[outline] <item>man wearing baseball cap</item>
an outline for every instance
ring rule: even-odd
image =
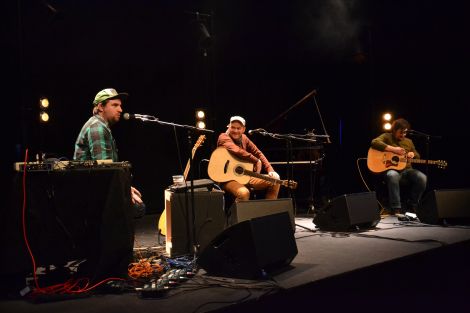
[[[264,169],[269,176],[279,180],[279,176],[275,171],[265,156],[249,138],[244,133],[246,129],[246,122],[244,118],[240,116],[232,116],[226,132],[220,134],[218,138],[217,146],[226,148],[229,152],[238,157],[254,164],[254,171],[260,173]],[[246,186],[234,180],[221,184],[223,189],[236,197],[235,201],[245,200],[249,200],[250,196],[250,190],[246,187],[251,187],[257,190],[266,190],[266,199],[277,199],[280,187],[280,184],[274,184],[266,180],[254,177],[251,177]]]
[[[75,145],[74,160],[78,160],[82,161],[89,160],[103,160],[110,159],[114,162],[119,161],[118,156],[118,152],[114,138],[111,131],[110,126],[118,122],[122,113],[122,102],[127,99],[128,93],[118,93],[114,88],[106,88],[97,93],[93,101],[93,115],[83,126],[76,140]],[[143,215],[145,207],[141,198],[141,193],[135,188],[131,186],[132,203],[137,206],[136,210],[141,212],[135,215]]]

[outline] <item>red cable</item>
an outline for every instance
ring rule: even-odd
[[[37,271],[36,262],[29,243],[28,237],[26,231],[26,186],[26,178],[28,155],[28,148],[25,152],[25,157],[23,167],[23,178],[22,182],[23,194],[22,219],[23,237],[30,256],[32,263],[34,280],[36,288],[33,294],[44,293],[80,293],[89,291],[106,282],[113,280],[126,280],[121,278],[111,277],[103,280],[88,288],[89,282],[87,278],[83,278],[76,280],[71,279],[64,283],[54,285],[44,288],[40,288],[36,272]],[[82,281],[87,281],[84,287],[79,286]],[[78,290],[73,290],[77,287],[78,285]]]
[[[23,167],[23,179],[22,183],[23,191],[23,195],[22,216],[22,220],[23,236],[24,240],[32,261],[34,281],[37,289],[40,289],[36,273],[36,264],[34,256],[30,247],[29,242],[26,231],[26,224],[25,220],[26,216],[26,175],[27,169],[28,153],[28,149],[26,149],[25,153],[25,157]]]

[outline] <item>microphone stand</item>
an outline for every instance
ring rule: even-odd
[[[419,137],[424,137],[426,141],[425,142],[425,146],[426,146],[425,150],[426,158],[426,176],[429,177],[429,168],[430,148],[430,144],[431,138],[437,139],[441,139],[443,137],[439,136],[434,136],[427,134],[426,133],[414,130],[408,130],[408,132],[411,136],[412,135]]]
[[[189,243],[193,248],[193,256],[195,260],[198,254],[199,245],[196,234],[195,215],[194,185],[194,179],[193,171],[190,170],[190,189],[191,209],[189,210],[187,204],[186,206],[187,212],[190,217],[191,228],[188,232],[190,238]],[[192,133],[197,132],[214,133],[214,131],[212,130],[198,128],[194,126],[172,123],[174,122],[168,122],[162,121],[157,118],[153,116],[146,115],[146,116],[139,118],[141,120],[145,122],[154,122],[162,125],[176,127],[186,129],[188,133],[188,137],[189,152],[192,148]],[[190,153],[190,168],[193,168],[193,160],[192,153]]]
[[[292,155],[292,141],[301,141],[313,144],[317,142],[316,137],[321,138],[326,138],[330,136],[326,135],[315,135],[311,133],[306,135],[292,134],[282,134],[270,133],[264,130],[255,132],[264,136],[268,136],[274,139],[286,140],[287,152],[287,160],[286,164],[287,172],[287,179],[289,182],[292,180],[291,173],[293,177],[293,163],[291,163]],[[295,199],[291,188],[289,188],[289,194],[292,199]],[[296,215],[296,205],[295,200],[293,203],[294,215]],[[313,200],[313,194],[312,196],[312,202]]]

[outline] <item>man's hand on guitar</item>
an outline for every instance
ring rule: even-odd
[[[273,171],[268,173],[269,176],[274,178],[276,179],[280,179],[280,177],[278,173]]]
[[[406,150],[404,148],[395,146],[387,146],[386,152],[387,151],[392,152],[398,155],[404,155],[406,154]]]
[[[261,173],[262,165],[262,163],[260,159],[258,159],[258,161],[255,165],[254,171],[258,173]]]

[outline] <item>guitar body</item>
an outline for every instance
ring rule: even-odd
[[[406,158],[393,153],[392,152],[380,151],[373,149],[369,149],[367,159],[367,165],[370,171],[377,173],[392,169],[397,170],[403,170],[406,166],[407,162]]]
[[[235,156],[223,147],[219,147],[214,150],[209,161],[208,168],[208,174],[211,179],[217,182],[225,182],[234,180],[242,184],[246,184],[250,181],[250,177],[255,177],[272,183],[277,184],[293,189],[297,188],[297,182],[290,180],[282,180],[258,173],[253,171],[254,165],[250,162],[241,159]]]
[[[158,224],[159,234],[166,236],[166,210],[165,208],[159,218]]]
[[[377,173],[392,169],[398,171],[402,170],[406,167],[407,163],[424,164],[435,165],[439,168],[444,169],[447,167],[447,162],[443,160],[433,160],[413,159],[407,158],[404,156],[400,156],[391,152],[384,151],[380,151],[370,148],[368,152],[367,161],[367,165],[370,171]]]
[[[229,181],[234,180],[242,184],[246,184],[250,181],[250,176],[248,176],[243,173],[237,173],[236,170],[237,168],[241,167],[245,170],[253,171],[254,166],[252,163],[248,162],[236,157],[231,154],[224,147],[219,147],[214,150],[211,155],[210,161],[208,167],[208,174],[211,179],[217,182],[225,182]]]

